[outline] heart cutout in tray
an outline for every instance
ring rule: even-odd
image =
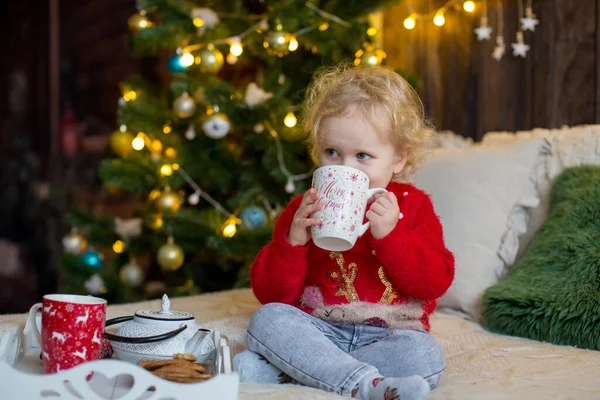
[[[92,391],[101,398],[115,400],[120,398],[128,394],[134,386],[134,377],[129,374],[120,374],[110,378],[99,372],[93,371],[91,378],[88,383],[89,386]]]

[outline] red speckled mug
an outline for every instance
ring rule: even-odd
[[[59,294],[52,294],[43,296],[43,301],[32,306],[29,312],[29,323],[37,337],[42,349],[42,356],[44,368],[47,373],[52,373],[71,368],[84,362],[98,359],[100,354],[106,316],[106,300],[90,296]],[[42,330],[40,335],[35,320],[35,314],[42,309]]]

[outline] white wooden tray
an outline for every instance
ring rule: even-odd
[[[226,339],[222,337],[219,352],[219,368],[215,367],[215,377],[205,382],[193,384],[180,384],[164,380],[133,364],[115,359],[101,360],[86,363],[65,371],[53,374],[44,374],[39,349],[28,335],[24,336],[21,330],[16,327],[4,333],[0,341],[0,396],[1,400],[34,399],[45,399],[57,397],[61,399],[98,400],[117,399],[121,400],[170,399],[178,400],[189,399],[205,399],[238,400],[239,376],[231,371],[231,358]]]

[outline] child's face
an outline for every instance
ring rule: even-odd
[[[323,120],[320,127],[321,132],[319,146],[319,166],[342,165],[356,168],[367,174],[370,180],[370,188],[385,188],[391,180],[394,173],[399,173],[405,165],[405,157],[400,156],[386,134],[378,133],[372,125],[355,106],[350,106],[348,115],[338,117],[328,117]]]

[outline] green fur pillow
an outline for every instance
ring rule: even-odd
[[[564,345],[569,345],[596,350],[600,350],[600,166],[587,165],[566,169],[556,180],[552,188],[550,212],[544,224],[536,234],[525,254],[502,281],[486,290],[483,297],[483,324],[486,329],[498,333],[522,337]]]

